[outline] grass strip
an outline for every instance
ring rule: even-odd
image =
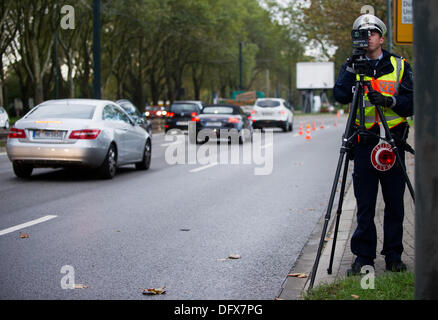
[[[414,272],[386,272],[374,278],[374,289],[370,288],[372,282],[369,277],[361,276],[348,277],[339,279],[333,283],[320,285],[309,292],[304,294],[303,297],[306,300],[414,300]],[[365,285],[363,287],[361,283]]]

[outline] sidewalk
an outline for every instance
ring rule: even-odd
[[[323,283],[333,283],[336,279],[345,277],[347,269],[349,269],[355,258],[351,252],[350,245],[351,236],[356,227],[356,202],[351,181],[351,174],[353,163],[350,163],[349,173],[339,227],[335,253],[331,276],[327,273],[333,242],[333,233],[336,216],[338,193],[334,203],[325,243],[321,256],[313,287],[314,288]],[[310,283],[310,275],[315,261],[325,217],[325,212],[318,225],[289,273],[304,273],[308,275],[308,278],[286,277],[277,299],[292,300],[301,299],[303,291],[307,291]],[[414,271],[415,243],[415,207],[409,189],[406,187],[404,199],[405,205],[405,211],[403,241],[404,251],[402,257],[403,262],[407,265],[408,271]],[[379,185],[379,192],[377,200],[375,221],[378,239],[375,264],[375,274],[379,275],[385,272],[385,265],[384,256],[380,255],[383,244],[383,219],[384,203]],[[413,155],[407,152],[405,154],[407,172],[413,186],[415,185],[414,176],[415,163]],[[411,127],[408,142],[415,150],[414,141],[414,131]]]

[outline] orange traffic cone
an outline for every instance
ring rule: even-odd
[[[324,122],[322,119],[321,122],[320,129],[324,129]]]
[[[340,111],[338,109],[336,116],[339,117],[340,117]]]
[[[305,138],[306,140],[310,140],[312,139],[311,135],[310,124],[307,124],[306,132],[306,136]]]
[[[303,129],[303,125],[300,121],[299,135],[303,135],[304,134]]]
[[[312,130],[315,131],[316,131],[316,123],[314,119],[312,126]]]

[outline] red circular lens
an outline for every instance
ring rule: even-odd
[[[378,158],[379,162],[383,165],[389,165],[395,162],[395,155],[392,151],[388,150],[383,150],[379,153]]]

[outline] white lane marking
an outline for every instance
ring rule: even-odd
[[[48,215],[41,218],[30,221],[19,225],[2,230],[0,230],[0,236],[28,227],[53,219],[57,217],[56,215]]]
[[[190,170],[190,172],[198,172],[212,167],[218,165],[218,163],[216,162],[212,162],[214,163],[211,163],[207,165]]]
[[[167,147],[167,146],[179,144],[183,143],[185,142],[180,141],[176,141],[174,142],[166,143],[159,145],[162,147]]]

